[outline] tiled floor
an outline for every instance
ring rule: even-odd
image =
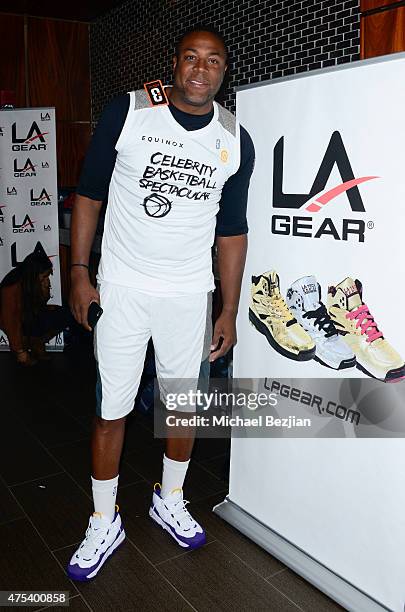
[[[91,583],[74,583],[66,577],[64,567],[83,535],[92,509],[90,485],[90,431],[94,406],[94,368],[90,349],[86,347],[52,355],[51,363],[22,371],[12,363],[8,354],[0,353],[1,416],[0,441],[0,590],[60,590],[70,592],[69,611],[115,611],[228,611],[337,611],[341,608],[211,512],[212,507],[227,495],[227,473],[229,461],[229,443],[224,440],[197,440],[185,487],[185,496],[192,501],[190,511],[207,529],[208,543],[195,552],[185,552],[150,520],[147,513],[153,484],[161,475],[162,442],[153,438],[153,424],[149,418],[135,412],[128,425],[120,475],[118,499],[127,536],[126,542]]]

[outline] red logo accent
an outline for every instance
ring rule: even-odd
[[[25,224],[24,224],[20,226],[22,229],[28,227],[28,226],[32,227],[36,221],[31,221],[33,220],[28,219]]]
[[[304,209],[312,213],[318,212],[324,205],[339,195],[358,185],[362,183],[380,177],[376,176],[369,176],[350,180],[343,183],[326,192],[315,200]]]
[[[25,141],[25,143],[30,143],[34,141],[35,139],[40,138],[50,133],[48,132],[44,132],[46,133],[40,133],[35,136],[30,138]]]

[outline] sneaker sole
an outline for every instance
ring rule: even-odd
[[[339,370],[351,368],[355,367],[357,365],[355,356],[353,359],[344,360],[338,365],[340,366],[334,366],[327,363],[320,358],[316,355],[315,354],[314,360],[315,360],[324,366],[330,368],[330,369]]]
[[[197,546],[189,545],[178,539],[175,534],[163,520],[154,512],[153,507],[150,507],[149,512],[149,516],[159,525],[170,534],[181,547],[194,549],[198,548],[202,546],[206,543],[206,538],[199,544]]]
[[[97,568],[87,576],[79,577],[75,576],[70,573],[69,569],[67,570],[67,574],[69,578],[77,582],[77,581],[82,582],[86,582],[96,577],[96,576],[106,561],[118,548],[123,542],[125,538],[125,532],[123,529],[119,535],[110,547],[106,552],[101,562]]]
[[[280,354],[290,359],[297,361],[308,361],[312,359],[315,355],[316,350],[316,346],[312,349],[301,351],[297,354],[289,352],[278,344],[273,337],[268,329],[263,323],[255,314],[249,307],[249,319],[255,329],[264,335],[272,347]]]
[[[395,383],[400,382],[405,379],[405,364],[398,368],[388,371],[384,379],[373,374],[365,367],[358,361],[358,358],[356,358],[356,367],[365,374],[370,377],[376,380],[386,383]],[[349,333],[344,331],[344,333],[340,330],[338,330],[339,336],[340,334],[343,338]]]
[[[381,378],[374,375],[370,372],[361,364],[357,361],[357,368],[368,376],[377,380],[379,380],[385,383],[394,383],[401,382],[405,377],[405,365],[400,368],[394,370],[390,370],[386,375],[385,378]]]

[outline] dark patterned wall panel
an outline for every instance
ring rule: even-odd
[[[26,106],[25,89],[25,69],[24,46],[24,17],[4,14],[0,14],[0,90],[11,90],[15,92],[17,108]]]
[[[28,18],[28,55],[29,77],[29,97],[31,106],[55,106],[57,120],[84,121],[90,121],[90,98],[88,25],[81,23],[48,19]]]
[[[56,130],[57,161],[58,165],[58,185],[63,186],[76,186],[78,181],[85,153],[87,149],[90,139],[90,123],[80,123],[63,122],[57,121]]]
[[[403,51],[405,50],[405,6],[388,10],[370,15],[363,18],[361,26],[362,30],[362,35],[361,54],[362,58],[367,58]]]
[[[235,110],[235,95],[233,91],[236,86],[348,62],[359,59],[360,33],[360,0],[286,0],[280,1],[264,0],[260,2],[253,0],[203,0],[191,2],[183,0],[131,0],[92,24],[90,28],[92,96],[93,119],[97,119],[104,104],[117,94],[142,86],[143,82],[157,78],[170,83],[171,73],[171,61],[175,38],[188,27],[202,21],[220,29],[228,41],[231,54],[231,79],[224,97],[224,103],[231,110]]]
[[[399,3],[394,0],[361,0],[360,4],[360,8],[361,12],[369,11],[370,10],[395,4]]]

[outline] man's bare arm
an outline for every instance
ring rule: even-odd
[[[90,254],[96,231],[99,216],[102,204],[102,201],[94,200],[77,194],[75,200],[72,213],[71,236],[71,264],[80,263],[88,265]],[[73,314],[78,322],[83,325],[86,329],[90,330],[87,320],[87,313],[89,305],[93,300],[99,302],[99,294],[90,281],[87,268],[80,266],[73,266],[71,269],[71,285],[70,304]]]
[[[247,234],[235,236],[218,236],[217,239],[219,276],[220,276],[223,305],[221,314],[215,324],[212,345],[212,352],[210,358],[211,362],[222,356],[236,343],[236,317],[239,303],[241,284],[246,257],[247,247]],[[223,338],[223,342],[219,350],[217,347],[221,337]]]

